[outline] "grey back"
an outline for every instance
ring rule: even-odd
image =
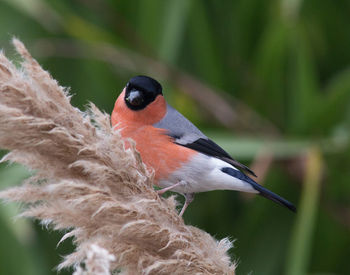
[[[177,143],[184,145],[191,143],[195,141],[200,138],[208,139],[201,131],[179,112],[168,104],[167,105],[167,112],[163,119],[153,125],[154,127],[168,130],[168,135],[174,138]]]

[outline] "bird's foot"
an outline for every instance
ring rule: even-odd
[[[185,200],[185,202],[183,206],[181,211],[180,212],[179,216],[182,217],[185,211],[189,205],[194,199],[194,195],[196,194],[193,193],[186,193],[184,194]]]
[[[168,187],[163,188],[159,190],[157,190],[158,195],[161,195],[168,191],[169,191],[179,186],[183,186],[187,184],[186,183],[185,181],[179,181],[179,182]]]

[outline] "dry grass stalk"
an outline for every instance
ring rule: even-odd
[[[80,264],[91,249],[91,244],[96,244],[115,256],[115,261],[110,262],[112,270],[121,269],[124,274],[233,274],[235,267],[226,253],[232,244],[226,239],[217,242],[208,234],[192,226],[186,226],[177,213],[175,207],[176,202],[173,198],[161,199],[152,188],[152,175],[143,164],[138,154],[133,148],[126,150],[118,131],[111,128],[109,116],[102,113],[92,104],[89,113],[84,113],[71,106],[68,93],[33,59],[20,41],[13,40],[15,47],[24,60],[22,70],[18,70],[1,52],[0,57],[0,147],[11,151],[2,160],[20,163],[35,171],[35,175],[21,186],[2,191],[0,197],[12,201],[24,202],[28,205],[23,216],[33,217],[53,226],[57,230],[70,230],[63,238],[73,237],[77,250],[66,257],[60,268]]]

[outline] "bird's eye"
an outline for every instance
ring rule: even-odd
[[[129,94],[126,99],[129,104],[136,107],[137,106],[139,106],[143,104],[144,100],[143,96],[141,92],[137,90],[131,90]]]

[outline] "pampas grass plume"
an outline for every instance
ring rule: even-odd
[[[173,197],[166,199],[160,198],[153,189],[153,174],[143,163],[135,147],[126,149],[118,129],[111,128],[109,117],[92,104],[86,113],[70,105],[70,97],[66,89],[62,88],[31,56],[23,44],[14,38],[13,44],[24,60],[19,70],[0,52],[0,147],[10,151],[1,161],[17,162],[34,171],[34,175],[20,186],[0,192],[0,197],[8,201],[24,202],[26,206],[22,215],[41,220],[43,224],[50,225],[56,230],[63,230],[67,232],[61,241],[72,237],[76,247],[75,251],[65,257],[59,268],[76,266],[75,275],[90,274],[104,275],[116,270],[125,274],[234,274],[235,266],[226,252],[233,246],[228,239],[217,241],[204,231],[191,226],[186,226],[175,210],[176,202]],[[78,266],[85,261],[85,269]]]

